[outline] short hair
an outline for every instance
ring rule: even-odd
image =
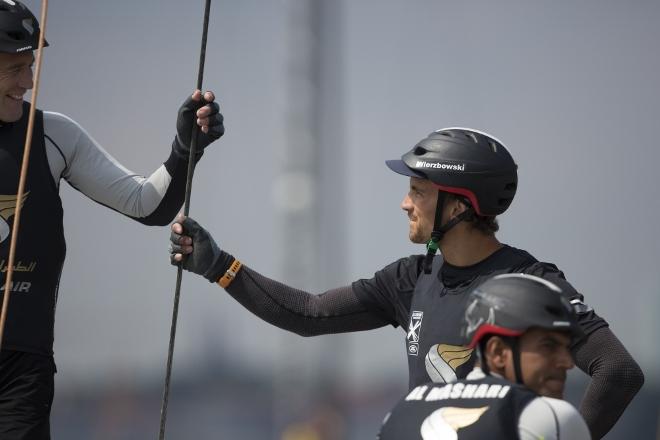
[[[499,230],[499,225],[496,216],[483,216],[479,215],[473,210],[469,213],[463,221],[469,224],[472,228],[487,234],[493,234]],[[459,201],[467,206],[471,207],[472,205],[465,197],[450,193],[449,194],[449,199]]]

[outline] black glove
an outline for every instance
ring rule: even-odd
[[[181,264],[184,269],[203,276],[213,283],[217,282],[218,280],[229,268],[233,259],[231,255],[219,249],[209,232],[191,218],[187,217],[182,221],[178,217],[177,222],[181,224],[183,228],[183,233],[179,234],[171,232],[170,258],[171,264],[176,265]],[[192,238],[192,252],[188,254],[183,253],[180,242],[182,235],[188,236]],[[183,258],[181,262],[174,261],[175,254],[182,254]]]
[[[206,105],[210,106],[211,110],[208,116],[208,127],[209,129],[207,133],[198,130],[195,160],[199,160],[203,153],[204,148],[222,136],[225,131],[223,123],[223,116],[219,111],[219,105],[214,101],[209,103],[202,95],[199,101],[194,101],[190,95],[179,109],[176,126],[177,128],[177,134],[173,142],[173,150],[185,159],[189,158],[192,129],[197,120],[196,111]]]

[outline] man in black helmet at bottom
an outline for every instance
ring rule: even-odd
[[[59,282],[65,255],[65,241],[63,229],[63,208],[59,195],[61,178],[89,198],[138,222],[148,225],[168,225],[180,209],[184,199],[190,138],[195,118],[202,131],[198,139],[199,159],[205,147],[221,136],[224,130],[222,118],[212,93],[196,91],[180,108],[176,125],[177,133],[167,160],[147,178],[128,170],[109,154],[75,121],[59,113],[37,110],[34,127],[25,194],[21,201],[16,197],[27,129],[29,105],[22,98],[33,85],[33,51],[37,48],[40,31],[39,24],[28,8],[16,0],[0,0],[0,288],[0,302],[3,298],[13,217],[18,205],[23,205],[13,277],[0,356],[0,440],[26,439],[41,440],[50,438],[49,417],[54,391],[53,328]]]
[[[476,439],[509,440],[565,439],[582,440],[591,438],[585,422],[573,406],[562,400],[566,372],[574,366],[570,351],[571,341],[582,334],[574,310],[557,285],[536,276],[523,274],[502,274],[489,279],[470,293],[464,319],[463,333],[466,346],[475,349],[478,358],[477,365],[467,378],[448,384],[429,383],[415,387],[386,417],[379,436],[380,440],[423,439]]]
[[[504,144],[486,133],[467,128],[449,128],[435,131],[419,142],[399,160],[386,161],[393,171],[410,177],[409,191],[400,205],[409,218],[409,238],[412,242],[427,245],[427,253],[398,259],[377,272],[373,277],[315,295],[267,278],[219,248],[209,233],[192,219],[180,217],[172,226],[171,243],[171,262],[221,285],[234,298],[257,316],[279,327],[304,336],[367,330],[389,325],[404,328],[410,389],[429,381],[447,383],[464,377],[474,368],[473,348],[464,346],[460,330],[469,292],[493,275],[517,272],[535,275],[557,284],[576,310],[584,336],[573,344],[572,351],[577,366],[592,377],[580,408],[594,438],[599,438],[609,431],[643,383],[643,375],[637,364],[610,330],[607,323],[583,302],[583,297],[565,279],[563,274],[555,265],[539,261],[527,252],[499,242],[494,234],[498,229],[497,217],[510,206],[517,188],[517,166]]]

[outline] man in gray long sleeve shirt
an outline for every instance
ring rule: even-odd
[[[67,116],[53,112],[36,111],[25,193],[19,201],[17,191],[27,129],[29,104],[23,102],[23,96],[33,85],[32,65],[40,31],[36,17],[17,0],[0,0],[0,286],[4,287],[14,214],[18,206],[23,206],[16,251],[15,275],[8,288],[11,293],[0,355],[0,438],[4,440],[30,439],[43,440],[50,438],[49,418],[54,389],[53,331],[59,282],[66,251],[63,224],[63,208],[59,195],[60,180],[64,180],[89,198],[146,225],[167,225],[183,204],[187,174],[190,137],[194,121],[201,127],[196,160],[200,158],[205,147],[221,136],[224,131],[222,116],[211,92],[195,91],[180,108],[177,123],[177,132],[168,159],[148,177],[139,176],[124,167],[97,144],[83,128]],[[5,296],[2,288],[0,299]]]

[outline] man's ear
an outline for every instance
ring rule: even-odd
[[[468,209],[468,207],[463,201],[458,198],[450,197],[448,201],[446,202],[448,206],[449,212],[449,219],[456,217]]]
[[[512,355],[510,347],[505,343],[501,337],[497,336],[491,336],[486,344],[485,351],[485,356],[487,364],[490,370],[503,375],[505,369],[508,362]]]

